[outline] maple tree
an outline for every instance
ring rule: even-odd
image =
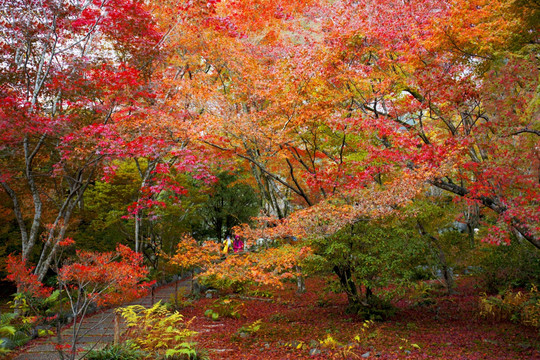
[[[68,300],[72,316],[72,337],[66,349],[58,348],[61,353],[66,352],[67,359],[74,359],[77,355],[77,343],[81,336],[81,326],[91,304],[102,306],[119,305],[140,297],[147,292],[152,283],[144,281],[149,273],[147,267],[143,265],[143,256],[122,245],[118,245],[116,251],[101,253],[82,251],[77,251],[77,259],[73,262],[65,265],[59,270],[58,281]]]
[[[167,25],[158,26],[148,3],[128,0],[106,0],[81,3],[21,0],[2,4],[3,54],[6,64],[2,69],[3,102],[1,111],[3,160],[1,174],[2,188],[11,200],[13,212],[21,234],[22,257],[38,256],[35,272],[43,280],[61,241],[76,217],[76,210],[84,208],[84,193],[101,174],[106,180],[114,176],[115,159],[131,160],[136,164],[140,179],[139,196],[128,209],[135,221],[134,237],[135,249],[140,251],[141,235],[140,226],[143,218],[152,216],[152,208],[163,206],[163,201],[156,199],[167,192],[180,196],[186,191],[173,180],[175,173],[193,171],[196,178],[203,178],[204,167],[197,159],[198,155],[185,147],[188,141],[184,124],[187,118],[184,111],[173,112],[167,99],[171,91],[163,81],[159,90],[156,85],[169,68],[154,65],[159,57],[166,58],[167,50],[163,41],[167,34]]]
[[[108,0],[87,2],[18,0],[2,3],[2,53],[3,65],[1,71],[2,93],[0,114],[2,142],[1,146],[0,183],[11,199],[13,212],[20,231],[23,260],[27,260],[37,252],[38,259],[35,272],[42,281],[58,248],[58,243],[63,240],[77,206],[82,206],[83,194],[95,177],[103,161],[123,151],[114,119],[134,112],[150,94],[143,87],[141,61],[148,61],[153,55],[161,35],[150,15],[141,2],[126,0]]]
[[[36,274],[32,274],[33,268],[27,268],[25,264],[18,258],[10,254],[7,259],[6,264],[6,269],[8,273],[7,280],[15,282],[18,286],[19,292],[25,293],[32,297],[43,298],[50,296],[52,292],[52,289],[44,286],[38,279]]]
[[[113,182],[118,169],[131,167],[134,192],[126,205],[128,219],[132,221],[135,252],[160,243],[152,229],[162,220],[165,206],[175,207],[179,218],[188,212],[184,196],[189,192],[178,178],[188,172],[204,186],[213,183],[221,170],[253,173],[243,184],[258,188],[264,207],[259,229],[239,229],[250,247],[258,240],[275,239],[275,248],[229,257],[208,269],[208,275],[274,284],[292,275],[310,250],[336,261],[334,250],[351,239],[339,239],[349,229],[355,229],[360,221],[389,225],[395,216],[409,216],[403,209],[413,203],[421,208],[425,193],[437,187],[455,196],[459,209],[467,209],[467,224],[473,244],[475,227],[481,227],[483,240],[498,244],[526,241],[540,249],[539,129],[538,6],[533,0],[424,0],[252,1],[214,0],[148,2],[124,0],[95,1],[81,6],[57,7],[60,2],[20,0],[3,12],[5,28],[2,53],[8,64],[2,71],[4,92],[1,109],[2,153],[0,183],[11,200],[21,234],[23,259],[28,259],[42,233],[45,242],[34,274],[42,281],[59,241],[64,238],[77,206],[83,206],[84,193],[98,175]],[[413,213],[422,240],[442,249],[437,231],[447,226]],[[181,241],[176,263],[192,267],[181,251],[194,255],[203,250],[190,240]],[[221,239],[223,228],[216,222],[216,236]],[[300,240],[297,246],[287,244],[293,236]],[[381,235],[381,246],[393,242]],[[309,242],[319,246],[314,249],[303,248]],[[351,236],[360,245],[364,240]],[[39,16],[30,9],[41,9]]]
[[[20,295],[24,296],[31,308],[36,299],[45,299],[52,304],[67,299],[72,325],[71,329],[72,335],[68,343],[64,343],[61,334],[61,327],[58,331],[58,344],[57,348],[62,358],[75,359],[78,353],[77,344],[81,337],[82,324],[92,306],[113,306],[123,304],[138,298],[147,293],[153,282],[145,281],[149,274],[149,270],[143,263],[143,256],[122,245],[118,245],[115,251],[103,252],[77,251],[76,257],[65,264],[59,269],[57,278],[59,290],[53,293],[53,289],[44,285],[38,279],[37,274],[32,273],[33,268],[26,268],[25,262],[18,257],[10,255],[8,259],[8,275],[7,279],[16,283]],[[60,246],[67,246],[71,241],[63,242]],[[56,314],[52,319],[58,320]],[[39,317],[44,314],[36,313]]]
[[[527,50],[519,56],[504,50],[515,32],[530,31],[517,28],[522,23],[518,17],[508,18],[508,7],[514,5],[503,2],[453,3],[444,1],[410,2],[367,1],[350,3],[345,1],[335,4],[340,10],[333,24],[327,28],[329,48],[324,47],[326,76],[336,90],[334,99],[351,107],[340,110],[353,112],[343,123],[370,139],[371,146],[365,148],[368,155],[355,160],[362,166],[357,174],[383,178],[387,189],[398,186],[412,174],[421,178],[424,182],[461,196],[471,203],[493,210],[498,216],[496,230],[487,239],[494,242],[509,241],[508,231],[514,231],[538,247],[537,209],[538,185],[537,180],[538,158],[535,146],[537,133],[531,128],[537,126],[538,109],[535,103],[538,75],[534,57]],[[370,144],[363,140],[362,147]],[[501,30],[491,33],[495,27]]]
[[[115,251],[109,252],[97,252],[77,251],[76,260],[63,266],[59,271],[59,281],[65,290],[76,289],[81,293],[73,299],[82,301],[95,302],[99,305],[111,305],[120,304],[140,296],[141,291],[146,292],[149,283],[140,283],[148,274],[148,269],[143,264],[142,254],[136,252],[123,245],[118,245]],[[80,309],[75,309],[79,313]]]
[[[279,288],[283,286],[283,282],[287,279],[294,279],[301,275],[298,271],[298,266],[308,253],[308,249],[296,247],[291,245],[284,245],[279,247],[267,249],[260,252],[250,252],[242,254],[232,254],[228,256],[222,261],[210,267],[200,275],[203,282],[219,288],[231,288],[236,291],[240,291],[246,284],[250,283],[268,285]]]
[[[224,1],[211,5],[206,19],[218,16],[227,25],[216,27],[213,21],[197,22],[200,36],[196,47],[180,40],[185,52],[183,77],[186,105],[204,130],[201,140],[214,148],[242,159],[251,170],[269,211],[284,220],[281,226],[265,229],[267,236],[326,237],[362,219],[372,220],[389,216],[411,202],[430,187],[437,187],[464,199],[469,211],[468,227],[471,234],[482,216],[489,231],[483,239],[496,243],[509,242],[511,237],[525,239],[538,248],[538,187],[537,116],[538,59],[533,55],[539,41],[534,35],[537,26],[527,9],[537,10],[534,4],[526,2],[453,2],[441,0],[415,2],[366,0],[356,1],[309,2],[302,6],[294,2],[285,10],[278,5],[260,1],[261,12],[249,19],[242,17],[249,12],[244,3]],[[189,34],[192,24],[186,21],[180,27]],[[490,216],[484,209],[491,209],[496,216]],[[202,60],[193,68],[193,58]],[[221,271],[227,274],[235,265]]]
[[[220,246],[218,243],[209,241],[199,245],[195,239],[185,234],[178,244],[175,254],[169,258],[169,262],[179,267],[184,271],[191,271],[197,268],[204,268],[208,266],[213,262],[220,258]]]
[[[329,220],[328,209],[335,209],[336,225],[349,223],[360,216],[383,214],[400,204],[411,200],[427,185],[435,186],[464,198],[469,204],[492,210],[498,217],[486,239],[498,243],[509,240],[512,231],[538,247],[538,200],[537,105],[538,68],[534,50],[537,46],[536,25],[527,9],[537,10],[534,4],[519,2],[459,2],[437,1],[411,2],[366,0],[310,3],[310,10],[292,15],[308,23],[302,29],[294,19],[281,22],[282,33],[260,40],[267,28],[254,30],[239,40],[231,35],[229,53],[234,53],[234,62],[221,58],[228,70],[222,83],[212,94],[223,106],[201,115],[209,125],[206,142],[219,149],[230,152],[249,162],[260,187],[274,213],[281,217],[298,208],[309,207],[297,217],[303,222],[309,214]],[[321,20],[328,14],[333,14],[327,22]]]

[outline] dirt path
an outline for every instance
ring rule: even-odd
[[[109,309],[85,318],[80,333],[85,335],[78,342],[78,348],[102,347],[113,342],[114,334],[114,309]],[[12,359],[15,360],[55,360],[59,359],[59,353],[55,350],[56,338],[57,336],[35,340],[28,344],[24,350]],[[175,291],[175,283],[173,283],[156,289],[153,298],[151,294],[126,305],[137,304],[149,307],[154,303],[160,300],[164,301],[168,301]],[[70,343],[71,335],[71,327],[67,327],[62,332],[62,337],[65,343]],[[190,280],[178,281],[178,287],[190,287]]]

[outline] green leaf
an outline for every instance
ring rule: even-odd
[[[55,333],[52,330],[40,329],[38,331],[38,336],[41,337],[53,335]]]
[[[0,335],[5,336],[10,336],[14,335],[16,331],[15,327],[14,327],[10,325],[7,325],[0,327]]]

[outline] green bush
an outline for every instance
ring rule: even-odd
[[[32,339],[31,334],[34,326],[32,317],[23,316],[15,313],[2,313],[0,316],[0,355],[7,354],[12,350],[25,344]]]
[[[190,352],[189,354],[173,353],[172,352],[168,354],[164,357],[164,359],[169,360],[209,360],[209,354],[207,350],[203,348],[193,347]]]
[[[435,300],[436,296],[435,286],[431,284],[424,281],[420,281],[414,285],[414,287],[410,297],[413,302],[413,306],[429,306],[435,304]]]
[[[392,317],[396,314],[397,308],[391,304],[391,302],[385,299],[380,298],[376,296],[372,296],[367,298],[365,303],[358,303],[349,305],[347,311],[350,313],[355,313],[362,317],[363,319],[367,320],[380,321],[384,321]]]
[[[226,298],[222,299],[219,299],[214,302],[211,309],[208,309],[204,314],[216,321],[219,317],[233,318],[237,319],[242,316],[242,310],[244,306],[244,303]]]
[[[109,345],[102,349],[93,350],[89,351],[85,357],[86,360],[137,360],[145,358],[146,354],[133,346],[127,345]]]
[[[213,320],[216,321],[219,319],[219,314],[212,309],[207,309],[204,314],[204,315]]]
[[[194,348],[195,343],[191,340],[198,333],[189,329],[191,321],[185,321],[183,316],[177,312],[170,312],[165,305],[158,302],[152,307],[148,309],[140,305],[133,305],[122,308],[118,310],[126,321],[127,328],[126,335],[129,340],[139,348],[155,355],[147,358],[172,357],[183,359],[193,359],[197,357],[197,352]]]
[[[301,268],[308,274],[316,274],[327,275],[332,273],[336,275],[333,282],[329,284],[329,290],[337,292],[344,292],[347,296],[349,303],[349,312],[360,313],[368,319],[386,319],[394,310],[390,304],[376,297],[394,296],[404,291],[410,285],[412,277],[417,275],[410,270],[426,264],[426,254],[429,250],[426,241],[418,235],[418,231],[413,225],[400,218],[389,217],[382,219],[364,219],[345,227],[331,235],[315,237],[307,239],[314,252],[306,258]],[[393,290],[388,290],[391,284]]]
[[[9,313],[7,314],[2,314],[2,318],[0,326],[0,355],[6,354],[16,347],[24,345],[30,338],[29,336],[17,329],[13,325],[9,325],[15,314]]]
[[[202,286],[213,289],[216,289],[222,292],[226,292],[231,291],[235,293],[241,293],[245,292],[246,288],[251,283],[247,280],[241,281],[232,279],[225,277],[219,278],[213,274],[209,276],[203,276],[199,277],[199,281]]]
[[[498,293],[504,291],[509,288],[528,288],[533,285],[540,283],[540,252],[527,242],[514,239],[509,245],[499,245],[483,244],[478,250],[477,262],[473,268],[473,273],[478,275],[488,293]]]

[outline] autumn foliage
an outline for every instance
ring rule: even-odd
[[[62,267],[58,274],[59,281],[68,291],[73,290],[81,291],[82,295],[99,305],[116,305],[124,303],[139,297],[147,292],[152,283],[143,281],[149,274],[147,267],[143,265],[142,255],[133,251],[126,246],[120,245],[112,252],[99,253],[84,251],[77,251],[77,260]]]
[[[209,269],[200,276],[207,277],[239,283],[250,282],[278,287],[282,287],[284,279],[293,279],[300,275],[297,268],[309,251],[306,249],[299,249],[292,246],[288,245],[277,248],[268,249],[257,253],[231,254],[223,261]]]
[[[400,273],[409,280],[425,269],[442,271],[451,291],[450,272],[487,267],[474,262],[492,256],[493,269],[511,262],[498,260],[496,246],[517,246],[534,259],[540,246],[540,123],[539,10],[537,0],[311,0],[307,1],[235,0],[100,0],[75,2],[66,0],[13,0],[0,4],[0,199],[6,200],[1,237],[10,240],[4,250],[7,255],[8,279],[16,282],[19,290],[45,298],[51,290],[41,285],[56,262],[59,284],[70,294],[75,291],[100,304],[118,304],[141,294],[147,284],[143,258],[158,271],[162,257],[181,270],[203,269],[201,278],[281,287],[292,278],[300,279],[308,258],[317,260],[311,270],[338,279],[361,305],[375,293],[371,286],[385,286]],[[239,183],[250,188],[250,215],[234,213],[212,189],[228,190]],[[223,256],[219,241],[235,232],[245,240],[247,251]],[[100,241],[117,249],[111,252],[92,252]],[[214,224],[205,214],[206,210],[219,214]],[[64,250],[75,238],[78,251]],[[227,184],[221,174],[235,174]],[[103,190],[102,198],[87,196]],[[258,218],[244,220],[260,210]]]
[[[43,285],[38,279],[36,275],[32,273],[34,267],[27,267],[26,264],[22,263],[18,257],[10,254],[7,259],[6,264],[6,270],[8,273],[7,279],[15,283],[18,291],[26,294],[31,297],[45,298],[51,295],[52,289]]]
[[[218,243],[211,241],[204,242],[201,246],[192,236],[184,235],[180,242],[178,243],[176,251],[174,255],[168,259],[170,263],[178,267],[184,271],[189,271],[198,268],[206,268],[221,257],[221,248]]]

